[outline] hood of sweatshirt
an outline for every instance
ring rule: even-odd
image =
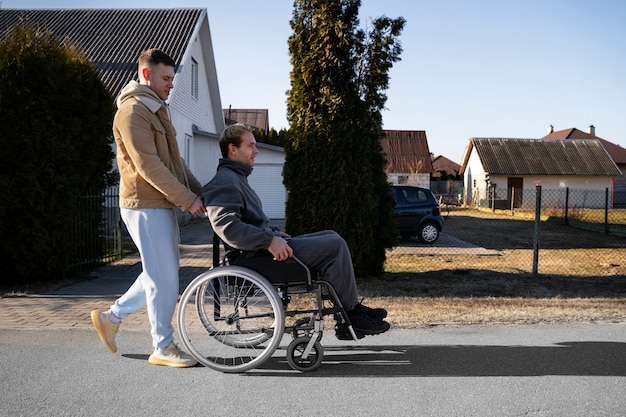
[[[143,85],[136,81],[132,80],[122,89],[116,100],[116,104],[118,108],[127,100],[130,98],[134,98],[143,104],[151,111],[155,113],[163,106],[165,106],[165,102],[161,100],[155,92],[147,86]]]

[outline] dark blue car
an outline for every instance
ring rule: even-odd
[[[401,237],[406,238],[417,236],[420,241],[427,244],[431,244],[437,241],[442,230],[443,224],[443,220],[441,213],[440,206],[432,192],[429,189],[415,186],[399,185],[391,185],[393,195],[396,202],[394,210],[394,219],[396,223]]]

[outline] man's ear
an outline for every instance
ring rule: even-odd
[[[141,69],[144,80],[149,81],[150,79],[150,71],[149,67],[145,67]]]

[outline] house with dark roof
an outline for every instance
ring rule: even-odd
[[[433,177],[441,179],[458,178],[461,167],[459,164],[449,159],[442,155],[432,156],[431,160],[433,169]]]
[[[177,64],[174,83],[168,102],[181,154],[201,182],[207,182],[215,172],[219,151],[216,140],[224,125],[211,37],[206,9],[196,8],[174,9],[0,9],[0,38],[17,23],[21,20],[50,31],[60,39],[67,39],[86,53],[111,95],[115,97],[128,82],[137,79],[137,62],[140,52],[153,46],[169,54]],[[212,165],[206,161],[215,161]]]
[[[425,131],[414,130],[383,130],[384,136],[381,141],[381,145],[384,153],[387,159],[387,164],[385,170],[389,182],[395,184],[406,184],[420,186],[430,188],[430,181],[433,170],[432,162]]]
[[[242,123],[260,130],[267,132],[269,131],[269,126],[268,109],[235,109],[229,108],[223,110],[225,122],[226,126],[238,123]]]
[[[595,126],[590,125],[587,132],[584,132],[576,128],[570,128],[558,131],[554,131],[554,126],[549,125],[547,135],[542,139],[561,140],[583,139],[588,140],[598,140],[602,145],[621,171],[622,175],[614,179],[626,180],[626,149],[605,139],[596,136]]]
[[[155,47],[162,50],[172,57],[177,64],[174,83],[168,102],[181,154],[201,183],[206,183],[213,177],[221,154],[218,139],[225,125],[214,58],[213,45],[206,8],[173,8],[169,9],[0,9],[0,41],[14,25],[22,20],[51,32],[61,39],[67,39],[85,52],[103,82],[114,98],[130,80],[137,80],[137,60],[142,50]],[[269,149],[258,154],[254,175],[249,179],[262,185],[257,189],[269,216],[283,218],[286,193],[282,184],[282,164],[285,156],[280,150]]]
[[[489,201],[493,194],[502,204],[503,208],[527,206],[535,204],[534,200],[525,202],[523,189],[534,188],[538,183],[546,190],[561,189],[604,190],[611,188],[612,178],[622,174],[599,140],[553,140],[531,139],[483,138],[471,138],[466,148],[461,165],[461,173],[464,177],[465,194],[463,199],[467,205],[483,205],[480,201]],[[542,199],[542,204],[549,205],[550,201]],[[583,202],[571,201],[575,205]]]
[[[462,167],[459,164],[441,155],[437,156],[432,156],[433,173],[431,177],[430,190],[444,203],[458,205],[462,203],[463,185],[462,177],[459,173]]]

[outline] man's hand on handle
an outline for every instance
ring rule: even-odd
[[[198,196],[194,202],[188,209],[189,212],[194,215],[200,215],[205,213],[206,212],[206,208],[203,203],[201,199]]]

